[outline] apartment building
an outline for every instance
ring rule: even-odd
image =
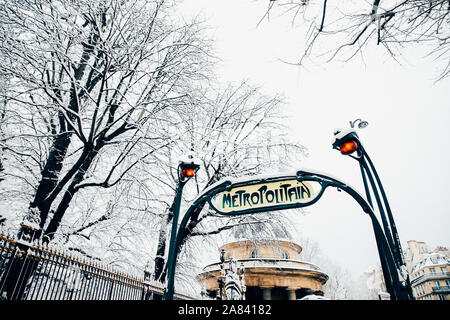
[[[407,267],[410,277],[411,284],[414,296],[418,300],[450,300],[450,258],[448,248],[440,246],[431,252],[425,243],[412,240],[408,242],[408,247],[406,259]]]

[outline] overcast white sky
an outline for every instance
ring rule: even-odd
[[[216,43],[217,54],[222,60],[218,73],[224,81],[237,81],[247,79],[252,83],[261,85],[267,93],[280,92],[289,101],[284,110],[291,135],[297,137],[302,144],[308,148],[310,157],[298,161],[297,168],[305,167],[329,173],[346,181],[364,194],[358,163],[351,158],[342,156],[331,148],[334,128],[349,128],[349,121],[361,118],[369,122],[369,126],[358,133],[377,169],[389,199],[404,251],[408,240],[425,241],[432,248],[438,245],[450,246],[450,217],[447,205],[447,190],[450,179],[450,102],[450,79],[433,84],[433,80],[438,74],[438,65],[421,58],[423,52],[409,49],[401,59],[402,65],[392,61],[381,47],[373,46],[366,56],[363,63],[357,59],[348,63],[310,64],[307,69],[282,63],[278,59],[293,61],[298,60],[305,42],[299,30],[277,18],[256,26],[265,8],[265,1],[243,0],[224,1],[218,0],[186,0],[184,10],[188,12],[202,11],[209,20]],[[358,274],[379,261],[370,220],[353,200],[345,194],[330,189],[316,205],[307,208],[308,214],[297,219],[302,232],[318,242],[322,251],[342,266]]]

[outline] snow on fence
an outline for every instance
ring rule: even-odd
[[[139,300],[160,299],[163,294],[163,285],[149,280],[145,274],[141,276],[120,272],[86,257],[82,257],[80,254],[57,248],[38,241],[31,243],[18,239],[14,236],[4,234],[0,232],[0,299],[13,300]],[[186,295],[180,294],[175,294],[175,299],[184,300],[193,299]]]

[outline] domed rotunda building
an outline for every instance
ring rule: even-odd
[[[254,241],[244,240],[229,243],[222,246],[219,251],[225,250],[225,268],[233,259],[237,261],[237,265],[244,269],[244,276],[246,289],[245,296],[246,300],[293,300],[300,299],[308,295],[314,295],[323,296],[323,286],[329,278],[317,265],[299,260],[302,247],[293,242],[281,240],[262,240]],[[196,277],[206,287],[206,293],[210,298],[214,298],[218,295],[219,285],[218,278],[221,272],[220,261],[204,267],[203,272]]]

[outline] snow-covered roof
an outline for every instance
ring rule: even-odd
[[[415,265],[413,269],[413,273],[425,267],[434,266],[436,266],[450,264],[450,259],[444,255],[440,253],[436,252],[432,252],[425,256],[425,258]]]

